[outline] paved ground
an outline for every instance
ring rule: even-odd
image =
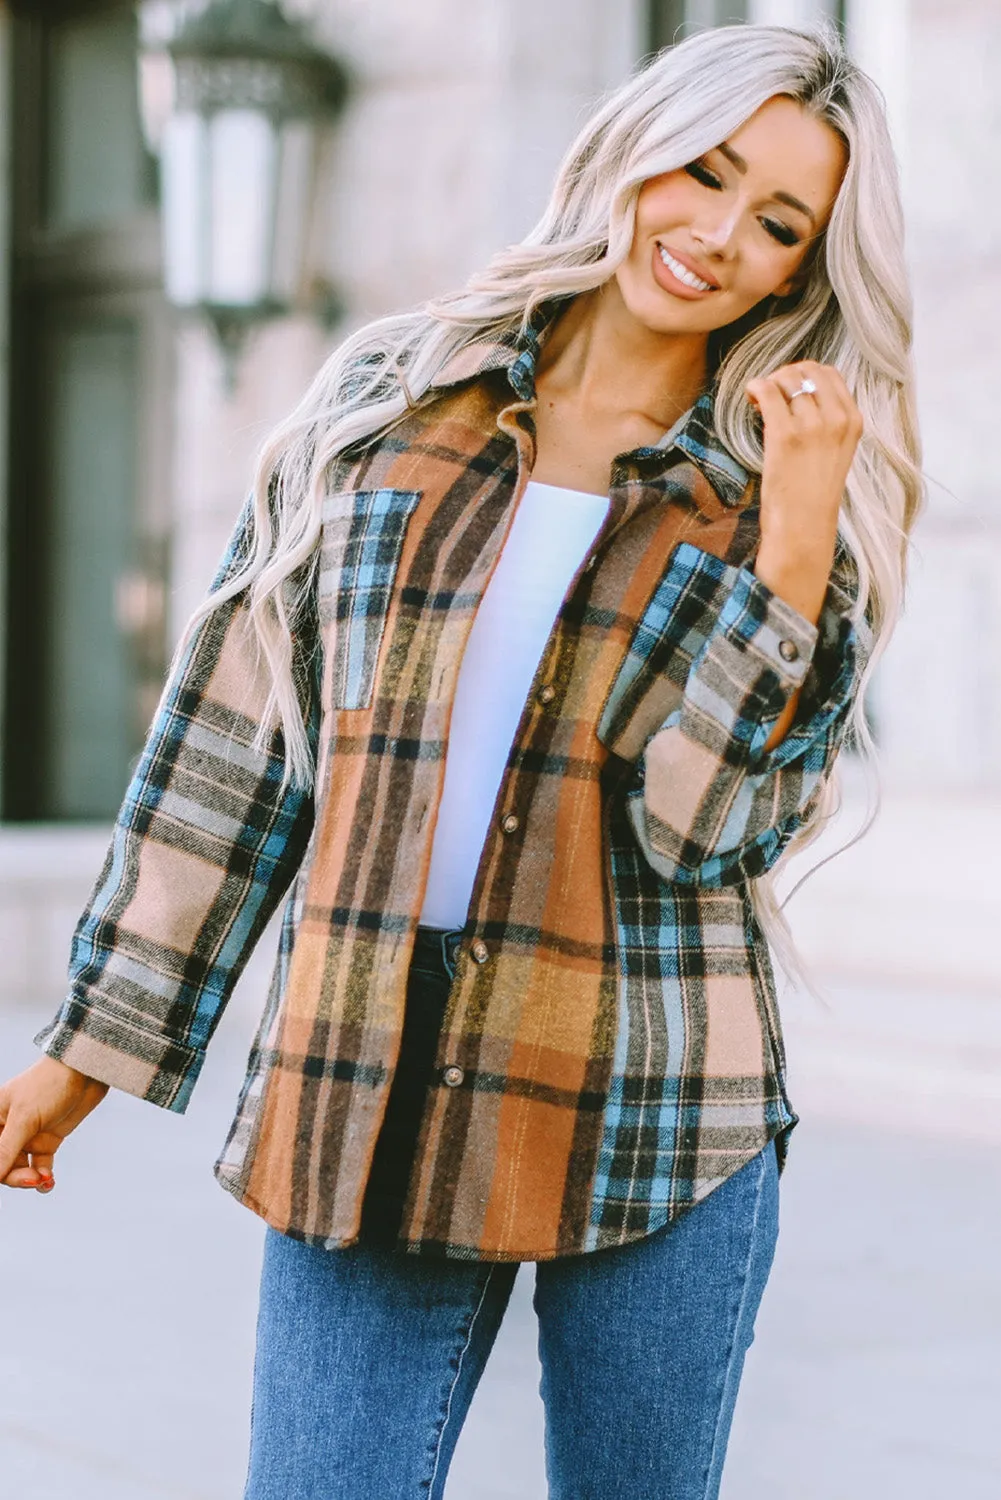
[[[996,1272],[1001,1223],[1001,1125],[997,1005],[986,997],[840,988],[828,1013],[800,1001],[788,1021],[796,1103],[803,1115],[784,1182],[780,1247],[741,1393],[724,1490],[725,1500],[996,1500],[1001,1469],[1001,1281]],[[240,1500],[261,1226],[216,1187],[208,1169],[227,1127],[251,1024],[245,1003],[225,1020],[187,1118],[179,1120],[123,1096],[112,1096],[64,1153],[58,1190],[51,1198],[5,1193],[0,1216],[0,1497],[9,1500]],[[543,1500],[542,1428],[533,1340],[530,1273],[525,1271],[462,1439],[450,1482],[449,1500]],[[0,1073],[7,1075],[29,1059],[37,1012],[25,1006],[0,1017]],[[935,1042],[945,1015],[954,1041],[945,1052]]]

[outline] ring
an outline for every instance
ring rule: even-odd
[[[790,403],[797,397],[803,394],[816,394],[818,388],[814,382],[808,377],[804,377],[799,388],[790,394],[788,399]]]

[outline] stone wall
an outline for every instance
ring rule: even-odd
[[[879,692],[878,711],[888,773],[912,788],[930,783],[967,792],[1001,787],[1001,479],[994,451],[1001,342],[1001,203],[994,188],[1001,135],[1001,9],[991,0],[911,0],[907,27],[899,42],[907,65],[905,189],[908,249],[916,302],[916,349],[929,504],[919,531],[907,614],[888,655]]]

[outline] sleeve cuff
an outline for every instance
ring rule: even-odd
[[[89,1077],[177,1113],[185,1112],[204,1059],[204,1053],[158,1033],[130,1026],[91,1007],[85,1007],[71,995],[53,1021],[33,1038],[42,1051]]]
[[[742,763],[761,753],[774,726],[793,693],[802,687],[812,662],[819,634],[817,628],[746,568],[741,568],[719,614],[718,625],[693,663],[680,713],[682,731],[705,745],[725,763]]]
[[[770,666],[776,671],[785,687],[792,691],[802,685],[814,653],[819,635],[818,628],[775,593],[749,569],[742,568],[720,614],[720,630],[735,644],[759,658],[762,666]]]

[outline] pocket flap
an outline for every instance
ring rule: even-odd
[[[607,697],[597,727],[597,736],[610,752],[628,761],[638,760],[650,738],[681,703],[691,664],[712,632],[723,603],[737,579],[739,569],[685,541],[674,548],[665,571],[646,604]]]

